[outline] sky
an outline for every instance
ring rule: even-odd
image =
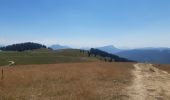
[[[15,43],[26,42],[34,42],[41,43],[47,45],[57,44],[66,45],[74,47],[97,47],[107,45],[113,45],[120,48],[130,48],[153,47],[170,47],[170,0],[0,0],[0,44],[6,45]]]

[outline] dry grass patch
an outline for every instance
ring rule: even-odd
[[[133,67],[133,63],[113,63],[95,62],[91,62],[89,63],[77,63],[59,64],[37,65],[33,65],[15,66],[8,68],[4,68],[4,72],[5,76],[4,80],[0,80],[0,99],[3,100],[17,100],[15,99],[22,100],[103,100],[122,99],[128,97],[121,91],[130,83],[131,77],[130,71]]]
[[[165,71],[168,71],[166,72],[170,73],[170,65],[168,64],[154,64],[153,66]]]

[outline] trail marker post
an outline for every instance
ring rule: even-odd
[[[4,71],[2,67],[1,74],[1,80],[5,79],[4,78]]]

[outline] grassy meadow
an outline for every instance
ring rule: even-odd
[[[80,53],[80,51],[75,49],[70,49],[54,51],[45,49],[40,50],[26,51],[21,52],[9,51],[4,51],[0,52],[0,66],[4,65],[8,65],[10,63],[7,61],[14,61],[16,65],[20,65],[37,64],[50,64],[59,63],[76,62],[83,62],[96,61],[97,59],[93,57],[87,57],[87,54],[85,53]]]

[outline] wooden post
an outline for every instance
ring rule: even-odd
[[[2,67],[1,74],[1,80],[5,79],[4,78],[4,72]]]

